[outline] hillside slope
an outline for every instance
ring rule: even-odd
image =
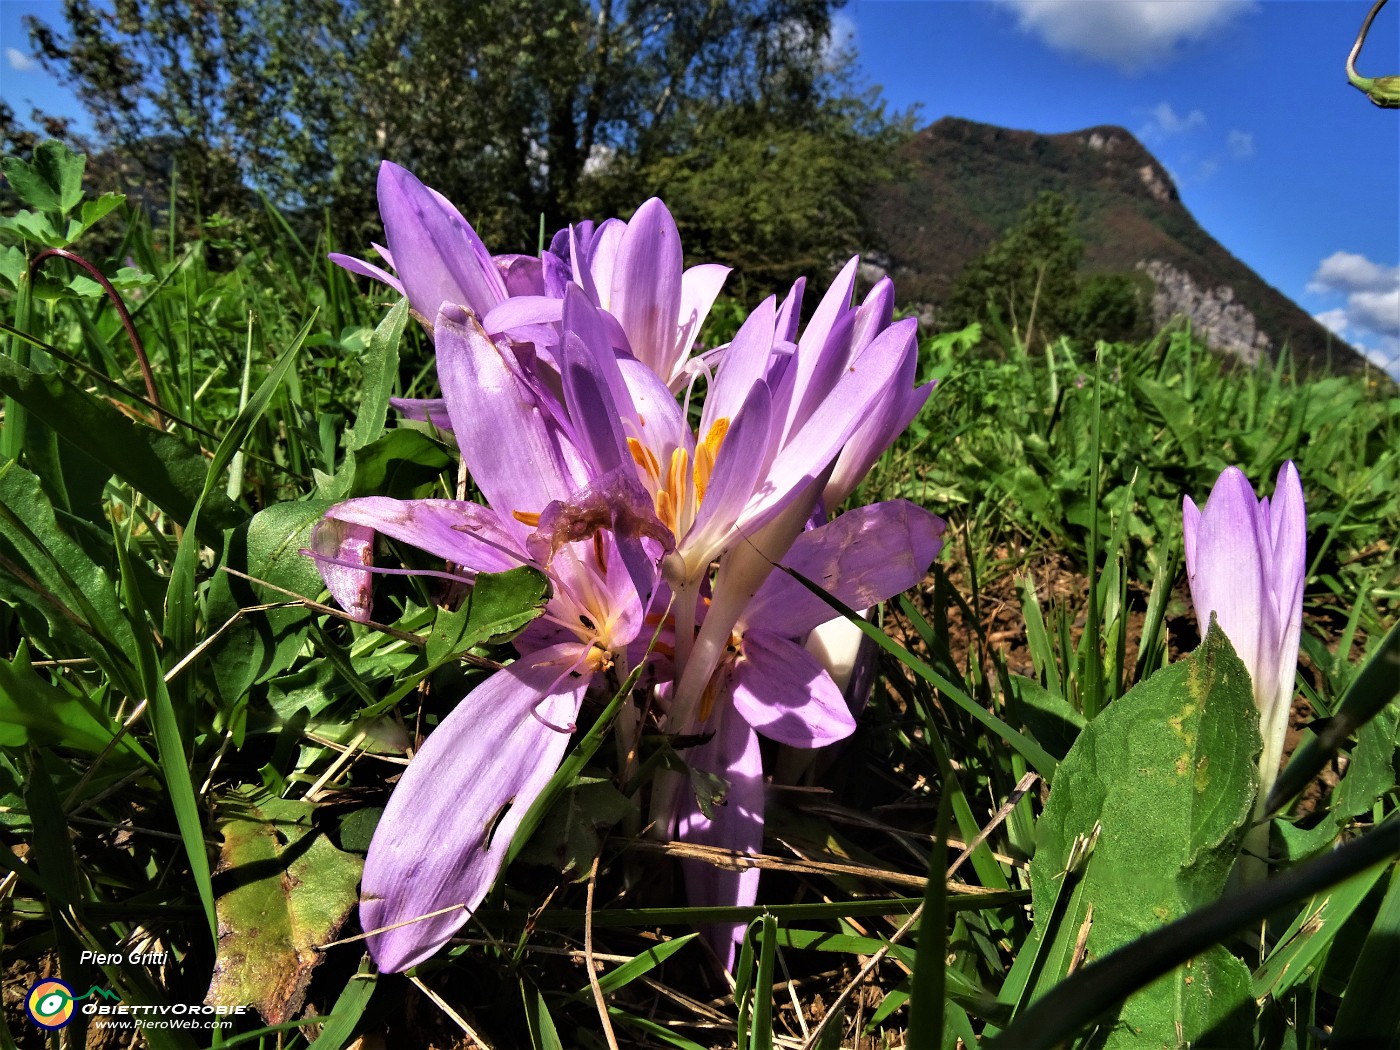
[[[1155,283],[1154,320],[1160,325],[1175,316],[1186,316],[1208,344],[1251,362],[1274,357],[1285,344],[1305,368],[1352,371],[1363,366],[1363,358],[1219,244],[1187,211],[1163,166],[1128,130],[1106,125],[1054,136],[1015,130],[948,117],[915,134],[903,147],[904,171],[897,181],[879,186],[871,197],[872,218],[887,247],[888,265],[905,301],[940,305],[960,270],[1011,226],[1023,208],[1043,190],[1058,191],[1079,208],[1079,234],[1085,242],[1084,271],[1145,271]]]

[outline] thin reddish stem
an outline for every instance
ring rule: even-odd
[[[31,283],[42,262],[52,257],[62,258],[81,267],[100,285],[116,309],[139,364],[146,387],[148,399],[162,417],[170,418],[161,405],[156,389],[153,375],[146,352],[122,297],[98,268],[84,257],[63,248],[51,248],[40,253],[30,262],[29,275]]]

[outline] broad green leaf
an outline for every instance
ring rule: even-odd
[[[27,269],[28,262],[24,254],[18,247],[11,245],[0,248],[0,274],[13,288],[17,288]]]
[[[1048,924],[1075,838],[1102,829],[1071,900],[1054,928],[1041,930],[1052,945],[1032,996],[1054,995],[1053,985],[1065,975],[1075,940],[1087,926],[1086,960],[1097,958],[1220,897],[1234,862],[1258,785],[1256,762],[1261,746],[1249,675],[1221,631],[1213,626],[1201,646],[1188,658],[1161,671],[1113,703],[1082,731],[1059,769],[1038,829],[1039,846],[1030,866],[1036,922]],[[1230,1045],[1247,1036],[1254,1011],[1248,970],[1224,948],[1216,947],[1129,997],[1105,1039],[1108,1047]]]
[[[217,898],[218,950],[206,1003],[253,1004],[269,1024],[281,1024],[300,1011],[312,972],[323,956],[315,948],[331,939],[354,907],[362,864],[360,857],[338,851],[322,833],[312,827],[313,804],[297,800],[288,800],[246,788],[229,796],[221,808],[219,824],[223,839],[217,872],[225,888]]]
[[[1010,723],[1027,729],[1033,738],[1055,757],[1063,759],[1085,724],[1084,716],[1061,695],[1045,688],[1036,681],[1012,674],[1009,679],[1007,718]]]
[[[67,146],[56,140],[48,140],[35,147],[31,161],[27,162],[17,157],[7,157],[0,163],[7,181],[22,202],[39,211],[65,213],[73,208],[82,198],[81,180],[87,157],[75,153]]]
[[[65,243],[64,237],[58,233],[50,219],[44,213],[25,210],[11,216],[0,217],[0,229],[13,230],[23,238],[34,241],[47,247],[58,247]]]
[[[125,202],[125,195],[120,193],[108,192],[95,199],[84,201],[81,210],[81,219],[77,233],[70,232],[70,240],[76,239],[77,235],[89,229],[104,217]]]
[[[351,450],[362,448],[382,433],[390,398],[397,380],[400,344],[408,318],[408,301],[405,297],[396,305],[374,331],[367,353],[363,356],[364,383],[355,424],[347,438],[347,447]]]
[[[309,547],[311,532],[331,503],[325,499],[271,505],[230,534],[224,565],[252,577],[314,600],[325,587],[313,560],[300,554],[301,549]],[[222,696],[230,703],[242,697],[253,683],[285,671],[296,660],[314,616],[304,608],[294,605],[244,614],[220,639],[213,657],[214,675]],[[210,581],[208,619],[215,630],[245,607],[295,601],[286,594],[220,571]]]
[[[187,522],[203,489],[209,468],[203,456],[173,436],[135,422],[104,400],[81,390],[56,373],[39,373],[23,367],[10,358],[0,354],[0,392],[24,406],[33,417],[43,421],[181,523]],[[199,535],[204,542],[218,547],[221,528],[232,527],[241,517],[233,506],[221,496],[206,500],[199,521]]]
[[[0,746],[21,747],[32,744],[44,747],[65,747],[99,754],[112,742],[119,727],[107,719],[79,692],[52,684],[36,672],[31,665],[27,645],[22,641],[13,661],[0,660]],[[124,735],[117,746],[121,749],[141,753],[141,749],[130,736]]]
[[[0,553],[7,566],[0,574],[0,597],[18,608],[27,633],[33,638],[46,638],[53,646],[52,656],[67,656],[84,652],[104,668],[124,691],[134,694],[138,688],[129,662],[134,644],[131,626],[113,580],[62,527],[36,476],[11,462],[0,467]]]
[[[479,575],[461,607],[453,611],[439,610],[427,642],[427,655],[430,663],[436,665],[485,642],[507,640],[538,616],[548,599],[548,581],[544,574],[527,565],[501,573]]]
[[[402,499],[422,497],[432,491],[443,471],[456,467],[457,458],[445,446],[417,430],[402,427],[392,429],[360,448],[352,450],[341,468],[331,477],[317,472],[317,496],[334,501],[368,495],[389,496]]]
[[[635,810],[636,803],[620,792],[608,779],[582,778],[554,806],[518,856],[520,860],[549,867],[563,875],[586,873],[599,849],[599,830],[613,827]]]

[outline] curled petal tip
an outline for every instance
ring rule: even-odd
[[[472,319],[472,315],[464,306],[444,301],[439,312],[439,320],[458,325],[465,325]]]

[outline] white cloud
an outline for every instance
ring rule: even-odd
[[[1334,308],[1314,315],[1314,319],[1325,327],[1335,335],[1342,337],[1347,327],[1348,321],[1346,309],[1340,308]]]
[[[1140,130],[1139,137],[1148,140],[1157,140],[1183,134],[1206,125],[1207,121],[1203,112],[1197,108],[1184,115],[1179,115],[1171,104],[1165,101],[1160,103],[1151,110],[1149,122]]]
[[[1350,321],[1356,326],[1378,334],[1400,338],[1400,285],[1387,291],[1370,291],[1353,293],[1348,298],[1348,310]]]
[[[1377,346],[1368,346],[1354,341],[1350,344],[1374,365],[1385,371],[1400,382],[1400,339],[1392,338],[1382,338]]]
[[[1314,318],[1339,337],[1344,339],[1374,363],[1400,380],[1400,266],[1390,267],[1375,262],[1360,254],[1338,251],[1321,262],[1307,289],[1310,293],[1335,298],[1345,295],[1345,303],[1314,314]]]
[[[1400,286],[1400,267],[1388,267],[1378,264],[1359,254],[1342,251],[1337,251],[1322,261],[1307,287],[1308,291],[1318,293],[1333,291],[1346,293],[1384,291]]]
[[[1236,159],[1246,159],[1254,155],[1255,151],[1254,137],[1251,133],[1232,128],[1227,137],[1227,147],[1231,155]]]
[[[20,72],[27,72],[37,68],[38,64],[34,58],[13,47],[6,47],[5,52],[5,58],[10,69]]]
[[[1116,67],[1127,74],[1170,63],[1183,45],[1200,40],[1238,16],[1258,7],[1252,0],[1064,0],[998,0],[1016,12],[1019,29],[1038,36],[1055,49]]]

